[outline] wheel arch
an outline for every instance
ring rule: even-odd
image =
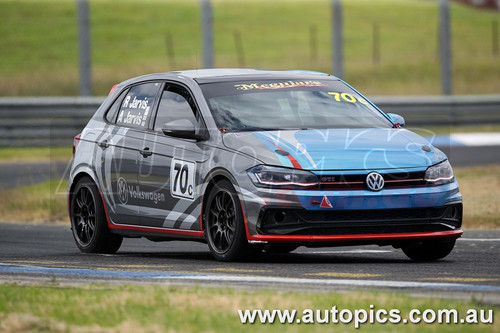
[[[68,187],[67,202],[68,215],[71,222],[71,214],[70,207],[74,189],[76,185],[82,178],[87,177],[91,179],[96,185],[98,184],[92,172],[89,172],[89,170],[83,169],[79,171],[71,178],[71,181]],[[105,202],[102,203],[105,205]]]
[[[82,178],[87,177],[91,179],[96,185],[98,184],[95,178],[92,174],[85,170],[83,170],[79,172],[73,177],[68,189],[68,198],[70,199],[73,193],[73,191],[76,185]]]
[[[238,183],[229,171],[223,168],[212,169],[205,178],[204,183],[205,185],[202,198],[202,212],[200,218],[200,227],[203,232],[205,231],[205,214],[206,210],[205,207],[209,195],[212,190],[217,182],[221,180],[228,180],[232,184],[241,203],[243,202],[241,192]],[[244,210],[242,214],[245,214]]]

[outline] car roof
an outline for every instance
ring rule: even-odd
[[[338,80],[338,78],[328,74],[319,72],[304,70],[289,70],[285,71],[273,70],[251,69],[231,68],[214,68],[212,69],[200,69],[177,71],[162,73],[149,74],[133,78],[124,82],[125,83],[130,83],[139,81],[167,79],[180,78],[178,77],[194,80],[200,84],[206,83],[235,81],[253,79],[253,80],[264,79],[291,79],[295,80],[300,79],[324,79],[326,78]]]

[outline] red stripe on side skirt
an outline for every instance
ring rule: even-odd
[[[104,198],[101,191],[99,189],[99,193],[101,197],[103,205],[108,226],[111,229],[131,230],[142,231],[170,234],[186,235],[203,237],[205,232],[201,231],[182,230],[176,229],[171,229],[152,227],[147,227],[131,225],[114,224],[110,222]]]

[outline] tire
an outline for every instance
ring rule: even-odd
[[[243,259],[247,260],[257,256],[262,250],[262,246],[255,246],[248,244],[241,205],[235,190],[231,183],[228,180],[224,179],[218,181],[209,193],[206,203],[204,223],[205,236],[210,250],[214,257],[220,261],[234,261]]]
[[[264,246],[264,251],[268,253],[288,253],[293,251],[299,247],[298,245],[290,244],[267,244],[265,245]]]
[[[423,240],[408,244],[402,247],[403,252],[412,260],[421,262],[438,260],[443,258],[450,254],[453,249],[456,242],[456,238],[445,238],[441,239],[435,239]]]
[[[71,228],[76,244],[82,253],[115,253],[121,245],[123,237],[110,232],[108,227],[102,200],[98,189],[94,182],[88,177],[83,177],[77,182],[71,196],[70,207]]]

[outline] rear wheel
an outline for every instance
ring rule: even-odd
[[[403,252],[411,259],[415,261],[432,261],[444,258],[445,257],[450,254],[453,249],[456,242],[456,238],[445,238],[441,239],[432,239],[416,241],[402,247]]]
[[[73,236],[78,247],[82,252],[89,253],[113,253],[118,250],[122,242],[123,237],[118,235],[113,234],[109,231],[102,201],[97,187],[93,181],[87,177],[79,179],[74,189],[70,204],[70,216]]]
[[[249,245],[247,240],[241,205],[235,190],[229,181],[224,179],[217,182],[209,194],[207,199],[205,221],[205,234],[209,248],[215,258],[221,261],[232,261],[242,259],[246,259],[261,252],[261,247]]]

